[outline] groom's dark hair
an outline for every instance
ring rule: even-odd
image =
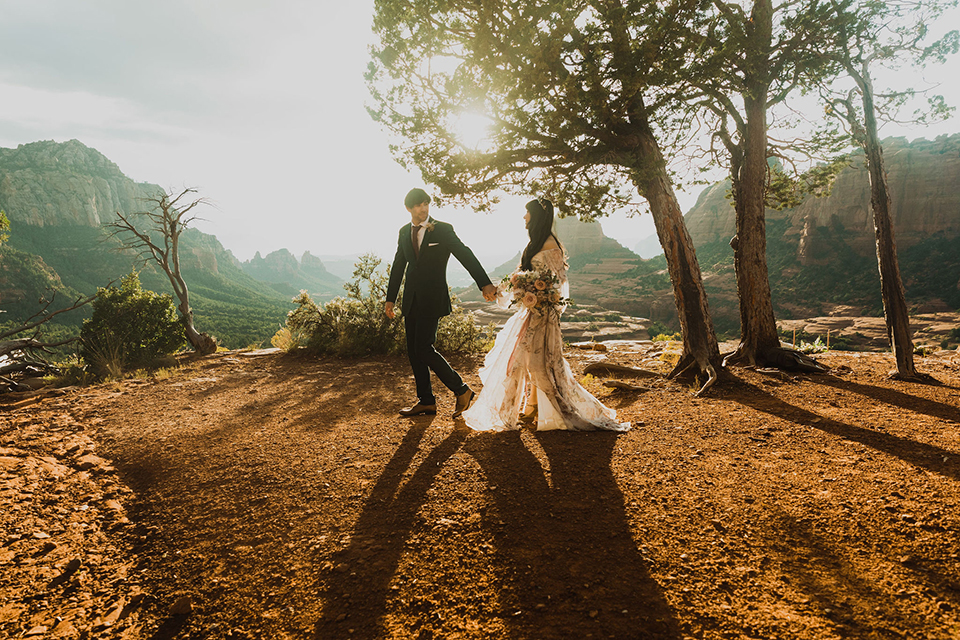
[[[432,202],[430,196],[422,189],[418,188],[414,188],[405,196],[404,203],[406,208],[410,209],[420,204]]]

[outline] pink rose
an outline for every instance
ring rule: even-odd
[[[536,289],[541,291],[546,289],[547,285],[543,280],[537,279],[534,284],[534,285]]]
[[[534,307],[538,303],[537,295],[532,292],[526,292],[522,299],[522,303],[525,307],[530,308]]]

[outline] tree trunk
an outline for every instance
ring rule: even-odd
[[[882,146],[878,136],[872,84],[868,73],[863,73],[857,80],[861,90],[864,113],[865,132],[863,143],[871,189],[871,206],[873,210],[878,264],[887,332],[896,360],[897,368],[896,376],[904,380],[917,381],[923,378],[915,369],[913,347],[904,289],[900,274],[895,240],[890,211],[890,199],[883,159]]]
[[[207,355],[217,351],[217,339],[204,332],[200,333],[195,327],[193,313],[189,303],[189,295],[187,285],[180,272],[179,249],[179,237],[182,230],[176,223],[169,223],[170,258],[172,262],[172,266],[166,261],[162,262],[161,266],[167,274],[179,302],[178,308],[188,341],[198,355]]]
[[[643,157],[642,166],[651,168],[635,179],[641,193],[649,203],[672,282],[683,342],[683,354],[669,377],[674,377],[690,370],[707,377],[697,395],[703,394],[716,380],[721,358],[693,243],[683,220],[682,212],[666,172],[663,156],[655,137],[648,127],[642,127],[640,134],[639,150]]]
[[[216,352],[217,348],[217,340],[205,332],[201,333],[195,328],[192,310],[189,305],[186,293],[186,287],[181,278],[182,292],[182,297],[180,288],[175,287],[180,303],[178,308],[188,341],[196,352],[200,355],[207,355]]]
[[[773,8],[771,0],[755,0],[752,11],[744,64],[745,72],[743,94],[745,115],[739,153],[734,154],[731,161],[731,176],[736,214],[736,236],[732,241],[738,290],[741,325],[741,342],[736,351],[724,360],[724,364],[743,363],[752,366],[775,366],[781,368],[823,371],[823,367],[807,356],[781,347],[773,310],[766,255],[765,211],[768,169],[767,106],[769,87],[770,51],[773,27]]]
[[[737,279],[741,325],[741,342],[737,350],[727,361],[745,362],[750,365],[769,364],[767,355],[780,348],[780,343],[773,311],[766,256],[765,213],[765,195],[767,177],[766,86],[754,88],[754,95],[745,95],[746,128],[743,140],[743,160],[735,170],[739,175],[733,179],[737,234],[733,242],[735,270]]]

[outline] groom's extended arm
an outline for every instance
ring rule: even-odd
[[[394,307],[399,291],[407,261],[398,242],[398,248],[391,268],[384,308],[385,314],[392,320],[395,316]]]
[[[447,240],[448,246],[451,252],[461,264],[470,274],[482,291],[485,299],[492,302],[496,297],[496,287],[491,282],[488,276],[471,249],[464,244],[455,233],[452,226],[449,226],[449,234]]]

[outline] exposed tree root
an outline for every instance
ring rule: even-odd
[[[597,376],[600,375],[614,375],[622,377],[647,378],[659,378],[660,374],[642,369],[613,364],[606,362],[599,362],[587,365],[584,369],[584,373]]]
[[[744,348],[743,343],[734,352],[726,356],[723,361],[723,367],[731,365],[754,366],[764,365],[787,371],[797,371],[815,373],[825,373],[830,369],[807,355],[793,349],[782,347],[778,347],[765,350],[759,357]]]
[[[896,370],[892,370],[888,375],[888,379],[912,383],[933,385],[938,386],[942,384],[940,381],[928,374],[916,372],[912,375],[903,374]]]
[[[692,354],[685,354],[680,360],[671,372],[666,378],[671,379],[680,377],[697,367],[696,376],[698,381],[701,373],[707,374],[707,379],[700,389],[695,393],[695,397],[702,397],[708,389],[714,385],[718,379],[718,374],[716,369],[709,360],[705,359],[701,360]]]
[[[718,378],[717,370],[712,365],[708,363],[706,368],[706,372],[708,375],[708,379],[701,388],[695,395],[697,397],[702,397],[708,389],[709,389],[714,385]]]

